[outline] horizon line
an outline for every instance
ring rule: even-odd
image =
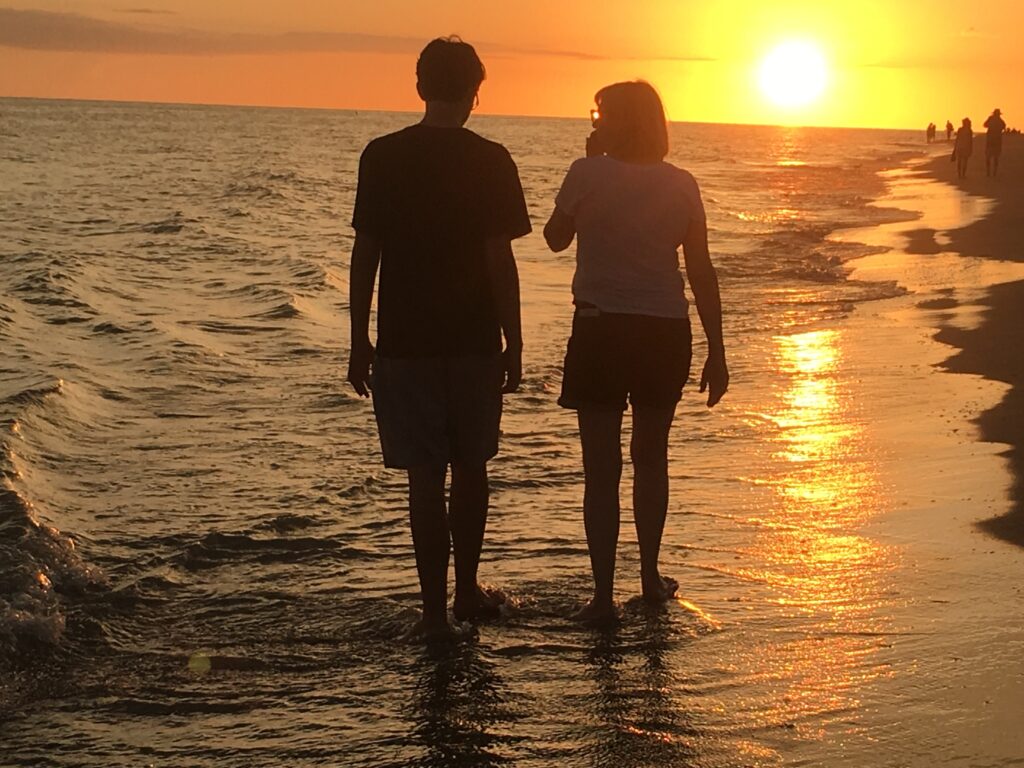
[[[330,112],[370,112],[392,114],[421,114],[422,109],[389,109],[354,107],[332,107],[301,105],[271,105],[265,104],[173,101],[130,99],[35,96],[17,96],[0,94],[0,100],[40,101],[162,106],[283,110],[319,111]],[[885,126],[811,125],[805,124],[722,122],[703,120],[668,120],[668,124],[713,125],[776,128],[802,128],[842,130],[891,131],[921,132],[916,128]],[[540,114],[473,112],[478,117],[501,117],[531,119],[573,120],[588,121],[586,117]]]

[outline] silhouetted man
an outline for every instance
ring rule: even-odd
[[[997,176],[1002,146],[1002,135],[1007,126],[1001,117],[1001,111],[997,108],[985,121],[984,126],[987,130],[986,141],[986,176]]]
[[[951,141],[952,136],[954,131],[954,127],[951,121],[947,120],[945,128],[946,134],[946,140],[947,142]]]
[[[408,471],[410,520],[423,606],[422,632],[429,637],[447,632],[447,578],[450,549],[454,548],[455,576],[454,616],[463,621],[495,615],[504,596],[478,587],[477,572],[488,509],[487,463],[497,452],[503,393],[513,392],[520,386],[522,349],[518,274],[510,242],[532,230],[517,169],[506,148],[463,128],[475,106],[485,70],[473,47],[457,38],[435,39],[423,49],[417,64],[417,89],[426,106],[421,122],[372,141],[362,153],[353,222],[356,234],[351,263],[350,303],[352,347],[347,379],[361,396],[372,395],[385,466]],[[376,351],[369,339],[369,317],[378,265],[380,270]],[[447,467],[451,467],[450,501],[445,505]]]

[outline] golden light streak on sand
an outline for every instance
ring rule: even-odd
[[[677,595],[675,599],[678,605],[687,611],[691,613],[716,630],[720,630],[723,624],[694,603]]]

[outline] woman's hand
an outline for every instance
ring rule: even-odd
[[[591,157],[605,154],[606,150],[601,132],[595,128],[587,138],[586,143],[586,156]]]
[[[726,364],[724,350],[715,352],[709,353],[702,372],[700,384],[700,393],[708,391],[708,397],[707,404],[709,408],[715,406],[721,399],[728,389],[729,381],[729,373]]]

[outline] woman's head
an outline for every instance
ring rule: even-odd
[[[610,156],[633,162],[659,162],[668,154],[668,135],[664,109],[658,93],[649,83],[642,81],[632,81],[613,84],[600,89],[594,97],[600,114],[595,126],[602,136],[601,145]]]

